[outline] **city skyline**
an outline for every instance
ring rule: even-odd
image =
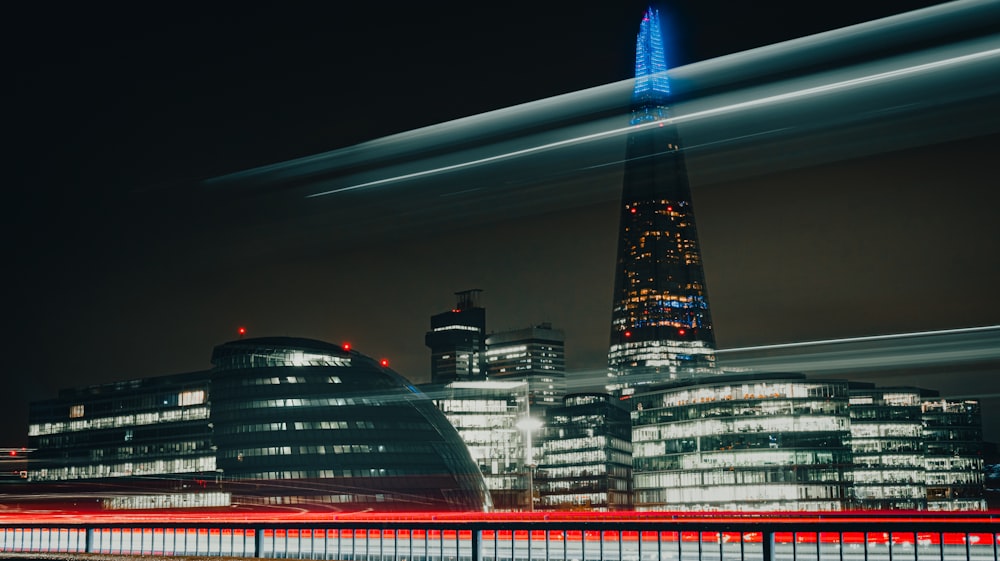
[[[368,23],[350,37],[372,51],[337,61],[338,77],[331,78],[329,54],[350,46],[311,27],[298,44],[293,38],[304,14],[287,14],[268,24],[262,14],[241,14],[234,23],[216,12],[181,29],[194,34],[186,47],[170,41],[176,14],[142,32],[87,36],[77,59],[52,57],[81,36],[69,32],[16,68],[24,154],[15,151],[14,221],[16,296],[7,328],[17,354],[9,366],[4,443],[17,446],[25,437],[26,401],[53,397],[59,388],[206,368],[211,347],[237,337],[236,327],[245,326],[253,336],[288,335],[351,342],[368,356],[386,356],[400,373],[422,383],[429,355],[422,340],[429,316],[451,307],[453,291],[482,286],[491,332],[549,321],[566,330],[568,371],[598,368],[606,358],[617,211],[614,204],[592,204],[555,215],[495,217],[487,223],[379,234],[379,225],[396,217],[379,215],[379,198],[359,201],[359,210],[373,214],[370,243],[323,238],[326,231],[282,208],[261,208],[253,193],[208,194],[198,180],[320,152],[435,123],[628,78],[635,22],[647,5],[615,7],[613,16],[571,14],[580,29],[555,41],[545,11],[525,20],[520,12],[423,15],[421,32],[395,22],[399,36],[380,44],[361,43]],[[997,143],[995,136],[865,158],[810,170],[793,170],[694,188],[718,343],[724,347],[1000,323],[1000,308],[988,282],[997,277],[997,234],[988,224],[996,194],[988,188],[985,165]],[[891,14],[857,11],[787,29],[749,25],[737,37],[738,17],[773,18],[785,4],[771,12],[714,14],[720,21],[706,23],[708,14],[662,5],[671,22],[671,67]],[[459,26],[464,18],[491,17],[526,37],[520,48],[483,52],[510,86],[479,78],[439,35],[471,39]],[[391,54],[402,56],[405,45],[413,46],[407,78],[426,73],[402,117],[370,84],[386,78],[374,62]],[[556,45],[571,68],[564,75],[538,61],[535,50]],[[956,380],[980,392],[979,380]],[[963,217],[956,225],[940,207]],[[69,14],[58,29],[72,32]]]

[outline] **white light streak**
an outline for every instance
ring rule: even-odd
[[[311,198],[346,192],[364,188],[376,186],[429,176],[473,167],[572,145],[618,135],[635,130],[638,126],[630,126],[544,144],[532,147],[459,163],[372,181],[350,186],[308,195],[305,198]]]
[[[570,146],[628,134],[645,128],[669,125],[678,125],[709,118],[714,118],[733,113],[836,92],[927,72],[938,71],[945,68],[1000,56],[1000,47],[963,55],[849,79],[841,81],[714,107],[657,121],[621,127],[489,156],[458,163],[375,180],[307,195],[306,198],[315,198],[452,172],[553,150]]]
[[[861,342],[874,342],[917,337],[968,334],[993,331],[1000,331],[1000,325],[929,331],[846,338],[809,341],[748,347],[725,349],[716,350],[717,354],[753,351],[770,350],[789,348],[836,344],[843,344]]]

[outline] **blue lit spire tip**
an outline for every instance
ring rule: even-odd
[[[667,68],[664,41],[660,19],[659,11],[650,6],[646,11],[642,19],[637,37],[636,48],[635,82],[633,94],[633,103],[637,106],[644,106],[648,109],[654,106],[664,104],[670,92],[669,81],[666,74]]]

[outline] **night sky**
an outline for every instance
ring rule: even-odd
[[[645,2],[564,3],[468,3],[455,8],[383,2],[314,8],[234,3],[185,9],[172,5],[22,5],[5,8],[5,202],[6,352],[0,446],[26,444],[28,401],[54,397],[60,388],[205,369],[214,346],[235,338],[238,325],[254,336],[297,336],[352,343],[361,353],[389,358],[395,370],[419,383],[428,378],[429,352],[422,343],[431,315],[452,307],[454,291],[481,287],[490,331],[550,321],[566,331],[570,371],[605,367],[617,214],[614,203],[579,206],[560,213],[499,217],[457,227],[378,230],[394,216],[379,216],[378,199],[363,208],[375,215],[371,231],[344,241],[286,211],[264,206],[253,191],[210,192],[203,179],[353,145],[379,137],[629,78],[634,70],[634,41]],[[718,344],[723,347],[1000,324],[996,181],[990,168],[1000,144],[997,135],[693,188]],[[679,66],[939,3],[927,1],[809,3],[788,1],[687,1],[658,4],[667,25],[670,66]]]

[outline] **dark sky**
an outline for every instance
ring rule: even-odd
[[[629,78],[633,70],[635,33],[646,3],[468,3],[457,7],[385,2],[316,8],[270,4],[40,6],[29,3],[4,9],[5,205],[7,301],[1,445],[25,443],[28,401],[53,397],[59,388],[206,368],[212,347],[233,338],[241,324],[254,336],[289,335],[352,342],[362,353],[388,357],[402,374],[424,382],[430,359],[422,340],[430,315],[450,308],[455,290],[482,288],[492,331],[548,321],[566,329],[569,369],[600,369],[605,354],[617,220],[614,205],[591,205],[561,213],[494,220],[456,230],[405,232],[363,243],[324,239],[322,229],[295,230],[296,216],[284,216],[276,227],[271,210],[255,206],[254,192],[207,196],[202,179],[331,150],[403,131]],[[998,195],[983,186],[981,168],[996,153],[996,136],[939,149],[932,147],[694,190],[718,339],[722,347],[998,323],[996,236],[993,215]],[[682,65],[930,5],[929,1],[811,3],[787,1],[684,1],[658,4],[667,19],[670,65]]]

